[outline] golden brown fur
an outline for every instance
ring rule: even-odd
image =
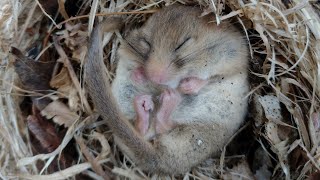
[[[243,121],[246,113],[247,103],[244,97],[248,91],[247,72],[247,62],[248,56],[246,45],[239,32],[227,22],[218,27],[212,23],[208,23],[209,17],[200,18],[200,10],[192,7],[175,6],[165,8],[151,17],[142,28],[132,31],[121,46],[119,50],[119,61],[115,78],[111,87],[103,71],[102,50],[100,39],[102,34],[97,26],[92,33],[86,65],[86,80],[92,100],[97,110],[107,122],[112,131],[121,149],[143,169],[152,172],[158,172],[170,174],[177,174],[184,173],[194,166],[200,163],[211,155],[218,155],[227,141],[239,127]],[[177,126],[170,131],[156,136],[153,143],[147,141],[136,131],[130,122],[136,115],[132,103],[135,96],[143,94],[151,94],[156,102],[161,90],[166,87],[177,88],[181,80],[192,75],[206,80],[215,79],[194,95],[182,95],[182,101],[170,117]],[[146,71],[148,80],[142,84],[138,85],[130,79],[132,71],[141,65]],[[152,71],[156,71],[160,69],[166,73],[165,81],[161,85],[153,83],[149,80],[153,78]],[[188,36],[192,37],[190,41],[178,48]],[[176,62],[187,55],[183,62]]]

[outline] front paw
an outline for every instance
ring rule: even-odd
[[[142,135],[145,135],[148,130],[149,126],[150,110],[151,112],[154,108],[154,103],[153,103],[151,95],[139,95],[141,96],[136,96],[134,100],[134,108],[137,114],[137,118],[135,122],[135,127],[138,132]]]
[[[167,89],[163,91],[160,97],[160,106],[159,110],[156,115],[156,132],[157,134],[161,134],[166,132],[174,128],[175,124],[172,120],[171,117],[172,112],[175,110],[182,100],[180,93],[177,90],[173,89]]]
[[[189,77],[182,80],[181,81],[178,88],[179,91],[184,94],[197,94],[208,82],[207,80],[203,80],[196,77]]]

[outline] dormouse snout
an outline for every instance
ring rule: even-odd
[[[169,80],[169,67],[165,63],[158,61],[160,62],[154,61],[150,61],[146,66],[145,71],[146,69],[146,74],[148,78],[149,79],[153,82],[157,84],[164,85],[166,85]]]
[[[164,73],[160,72],[152,72],[149,76],[151,77],[149,77],[151,81],[157,84],[164,85],[166,84],[167,80],[167,79]]]
[[[146,69],[147,75],[149,79],[153,82],[157,84],[164,85],[167,83],[168,79],[168,68],[166,67],[160,67],[162,66],[157,67],[153,65],[146,67]]]

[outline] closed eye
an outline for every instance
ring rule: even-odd
[[[175,51],[177,51],[191,39],[191,37],[186,38],[180,45],[177,46],[179,47],[175,48]]]
[[[135,54],[141,58],[141,60],[145,60],[147,56],[148,51],[149,51],[148,49],[150,49],[149,46],[148,42],[144,42],[143,41],[144,46],[148,46],[144,48],[142,47],[143,45],[141,45],[143,40],[141,42],[141,39],[135,40],[137,39],[130,39],[132,38],[128,39],[124,38],[125,42],[124,40],[124,43],[131,48],[128,48]],[[140,41],[140,43],[136,43],[139,41]],[[147,49],[146,51],[145,48],[147,48]]]

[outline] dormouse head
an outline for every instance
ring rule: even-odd
[[[187,77],[194,76],[205,79],[223,72],[222,67],[228,71],[233,68],[245,67],[246,62],[237,63],[229,67],[231,62],[238,58],[247,51],[240,33],[235,30],[229,23],[217,25],[213,22],[215,16],[209,15],[201,17],[201,10],[195,7],[181,6],[169,6],[152,15],[142,27],[133,31],[125,38],[125,42],[122,49],[126,48],[126,52],[131,54],[132,60],[139,62],[142,66],[148,79],[157,84],[166,85],[172,88],[176,88],[181,80]]]

